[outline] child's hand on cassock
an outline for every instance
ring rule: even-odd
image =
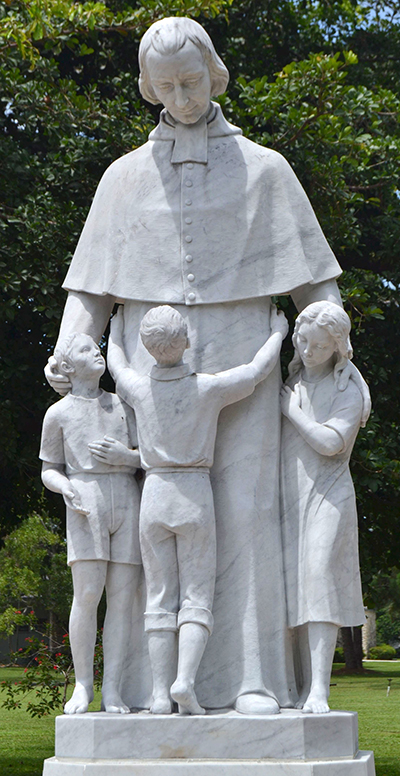
[[[122,443],[109,436],[105,436],[103,440],[94,441],[88,445],[90,451],[97,461],[111,465],[136,467],[140,467],[140,457],[138,452],[129,449]]]
[[[285,417],[290,418],[293,411],[296,411],[300,406],[300,397],[298,391],[296,391],[297,386],[295,386],[295,390],[293,392],[290,387],[286,385],[283,385],[280,392],[281,402],[281,411]]]
[[[277,333],[281,333],[282,337],[282,341],[286,337],[289,329],[288,323],[285,315],[283,311],[277,309],[276,305],[272,305],[271,308],[270,324],[271,326],[271,334]]]
[[[124,329],[124,322],[123,307],[120,305],[116,313],[112,318],[110,324],[110,329],[113,341],[122,346],[122,340]]]

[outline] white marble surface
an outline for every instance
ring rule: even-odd
[[[310,622],[330,622],[340,626],[355,626],[365,622],[358,557],[358,537],[355,495],[349,467],[350,456],[360,427],[363,410],[363,398],[357,384],[350,378],[344,391],[339,388],[341,372],[348,364],[350,320],[345,312],[336,305],[320,302],[308,307],[298,316],[294,337],[296,365],[282,392],[283,421],[282,442],[282,489],[285,571],[287,586],[289,627],[295,627]]]
[[[139,454],[131,449],[136,443],[136,425],[132,409],[124,404],[118,396],[99,389],[99,380],[105,370],[105,362],[96,343],[85,333],[75,332],[62,341],[55,353],[59,370],[70,379],[71,392],[48,409],[44,418],[40,453],[43,483],[52,491],[62,494],[67,508],[67,546],[68,562],[72,567],[73,589],[74,594],[69,623],[69,631],[76,683],[73,694],[63,709],[68,714],[84,713],[93,698],[93,664],[97,625],[97,607],[105,586],[107,594],[107,611],[103,629],[104,672],[102,694],[104,708],[109,712],[129,713],[129,708],[122,700],[120,693],[121,676],[125,664],[131,627],[134,598],[140,581],[141,559],[139,540],[139,489],[133,475],[139,462]]]
[[[174,19],[157,22],[145,36],[141,49],[141,88],[146,97],[165,106],[160,122],[145,145],[117,161],[104,173],[64,285],[69,293],[61,329],[61,340],[75,331],[101,339],[116,299],[125,303],[123,352],[136,375],[134,388],[128,386],[142,428],[141,453],[150,480],[169,465],[191,468],[211,466],[217,528],[217,558],[205,568],[216,587],[211,619],[211,594],[197,607],[207,621],[181,619],[186,603],[179,600],[160,613],[175,618],[171,628],[160,631],[172,645],[180,625],[180,635],[192,625],[213,633],[204,650],[206,638],[191,665],[192,685],[198,668],[196,693],[207,714],[190,716],[150,713],[73,715],[57,719],[56,757],[44,762],[44,776],[169,776],[248,776],[374,776],[373,754],[358,752],[356,715],[344,712],[306,714],[293,710],[277,712],[296,703],[297,693],[286,617],[278,485],[280,448],[279,365],[258,388],[232,399],[232,407],[219,396],[218,413],[211,400],[199,409],[199,391],[182,392],[178,385],[202,375],[208,378],[229,369],[236,373],[252,360],[271,334],[271,294],[290,293],[299,309],[316,300],[340,301],[335,279],[341,273],[304,192],[287,162],[278,153],[254,144],[225,121],[220,108],[209,99],[225,90],[228,74],[206,33],[193,20]],[[166,302],[178,309],[186,323],[191,345],[186,372],[165,380],[149,377],[150,358],[139,337],[139,322],[151,306]],[[118,682],[123,697],[111,706],[113,711],[150,707],[149,668],[143,650],[143,605],[135,606],[131,638],[120,648]],[[206,498],[202,485],[183,494],[189,513],[196,501],[201,513],[212,508],[209,484]],[[71,385],[53,358],[46,371],[49,382],[63,394]],[[195,540],[187,551],[187,575],[194,574],[201,553]],[[152,513],[165,501],[173,518],[176,499],[165,500],[156,488],[147,510]],[[111,451],[100,439],[89,451],[100,463]],[[113,629],[115,646],[129,623],[126,607],[120,606],[123,623]],[[186,409],[175,429],[168,412]],[[152,391],[168,391],[174,395],[154,403]],[[147,612],[154,626],[158,591]],[[139,591],[139,575],[122,589]],[[193,604],[186,585],[177,578],[189,604]],[[147,563],[149,579],[157,576],[154,563]],[[194,711],[180,702],[179,693],[171,693],[183,711]],[[78,494],[64,495],[76,510]],[[219,709],[236,705],[244,714]],[[201,425],[209,417],[206,439]],[[161,587],[171,588],[164,574]],[[150,417],[149,435],[143,431]],[[148,542],[149,555],[156,544]],[[200,576],[193,588],[201,588]],[[119,683],[122,663],[126,668]]]
[[[357,371],[349,366],[352,353],[350,338],[351,322],[346,312],[336,304],[321,301],[307,306],[297,317],[293,336],[294,356],[289,368],[289,377],[281,392],[281,407],[283,415],[281,451],[281,504],[284,553],[284,569],[288,609],[288,625],[296,630],[303,680],[303,686],[299,702],[305,710],[320,713],[328,710],[329,684],[333,656],[339,626],[359,626],[365,622],[358,554],[358,526],[355,494],[349,467],[350,457],[358,431],[367,414],[362,389],[368,390]]]
[[[143,713],[119,716],[102,713],[89,713],[82,717],[59,716],[56,721],[56,757],[90,758],[177,759],[183,758],[206,759],[311,759],[341,757],[354,757],[358,751],[357,714],[353,712],[334,712],[324,715],[312,715],[293,710],[287,710],[276,716],[253,716],[241,715],[233,711],[203,716],[159,716]]]
[[[236,761],[232,760],[220,761],[211,759],[207,761],[184,760],[176,761],[167,760],[157,761],[120,760],[102,761],[90,760],[74,761],[68,758],[48,758],[44,764],[43,776],[375,776],[374,756],[372,752],[360,751],[354,759],[350,759],[300,762],[288,761],[282,762],[247,760]]]
[[[143,343],[156,362],[148,375],[143,375],[128,365],[124,349],[124,326],[122,309],[112,320],[108,352],[108,366],[115,381],[118,394],[135,410],[141,462],[146,474],[140,508],[140,539],[147,591],[145,629],[149,637],[149,651],[153,677],[152,713],[167,714],[172,712],[172,700],[177,702],[180,713],[201,714],[205,710],[198,704],[194,688],[198,668],[214,623],[212,612],[216,570],[216,532],[213,495],[210,480],[219,415],[223,408],[244,399],[253,393],[259,383],[265,380],[276,366],[288,325],[284,314],[272,307],[270,336],[250,362],[215,374],[194,373],[183,359],[186,350],[190,347],[185,320],[174,308],[165,305],[148,310],[141,323],[140,332]]]
[[[287,162],[275,152],[253,143],[226,122],[219,107],[209,100],[226,89],[228,74],[205,31],[191,19],[173,19],[160,21],[148,32],[141,48],[141,84],[144,94],[167,107],[147,144],[113,163],[102,178],[64,285],[69,293],[61,328],[63,337],[77,328],[101,339],[116,297],[125,302],[126,350],[130,362],[140,374],[147,374],[149,359],[138,338],[139,321],[151,304],[165,302],[178,306],[188,325],[192,346],[190,365],[196,372],[213,373],[249,362],[268,336],[270,293],[290,292],[299,307],[319,298],[339,299],[335,278],[341,271],[322,233],[306,195]],[[209,709],[239,704],[245,711],[275,711],[294,702],[296,691],[287,637],[278,490],[279,433],[279,370],[278,366],[254,395],[221,411],[212,475],[217,527],[217,571],[213,613],[215,626],[197,675],[198,702]],[[124,697],[130,706],[149,705],[148,690],[138,685],[136,676],[147,672],[134,649],[123,680]],[[62,391],[69,386],[52,361],[46,372],[50,383]],[[138,644],[137,617],[130,643]]]

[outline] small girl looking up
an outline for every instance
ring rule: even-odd
[[[289,377],[281,392],[281,404],[283,416],[282,441],[282,504],[284,556],[289,628],[295,628],[300,661],[302,684],[297,707],[306,712],[322,713],[329,711],[328,701],[331,669],[339,626],[359,626],[365,621],[358,556],[357,517],[355,495],[349,468],[350,455],[363,418],[363,397],[353,378],[343,382],[342,373],[352,356],[350,338],[350,319],[343,309],[335,304],[324,301],[311,304],[298,315],[293,336],[295,355],[289,366]]]

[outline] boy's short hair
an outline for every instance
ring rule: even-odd
[[[62,374],[67,374],[62,367],[62,365],[64,362],[71,366],[75,366],[74,365],[70,357],[70,353],[72,349],[74,342],[77,337],[82,334],[79,332],[73,332],[64,339],[56,348],[53,354],[55,359],[56,359],[58,371]]]
[[[188,332],[187,325],[180,313],[168,305],[163,305],[151,309],[146,313],[142,320],[140,327],[140,336],[143,343],[146,348],[157,361],[165,362],[172,361],[179,358],[184,350],[187,346]]]

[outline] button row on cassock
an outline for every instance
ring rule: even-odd
[[[195,292],[190,292],[188,295],[188,300],[191,302],[195,301],[196,297]],[[185,186],[189,188],[193,186],[193,181],[189,178],[184,181]],[[185,261],[190,264],[193,260],[193,257],[190,253],[185,256]],[[190,273],[187,276],[188,282],[194,282],[195,278],[194,274]],[[185,238],[186,243],[190,243],[194,240],[191,235],[186,235]],[[185,217],[185,223],[189,225],[192,224],[192,217]],[[185,205],[189,207],[193,204],[191,199],[185,199]],[[194,165],[190,162],[186,164],[186,169],[192,170]]]

